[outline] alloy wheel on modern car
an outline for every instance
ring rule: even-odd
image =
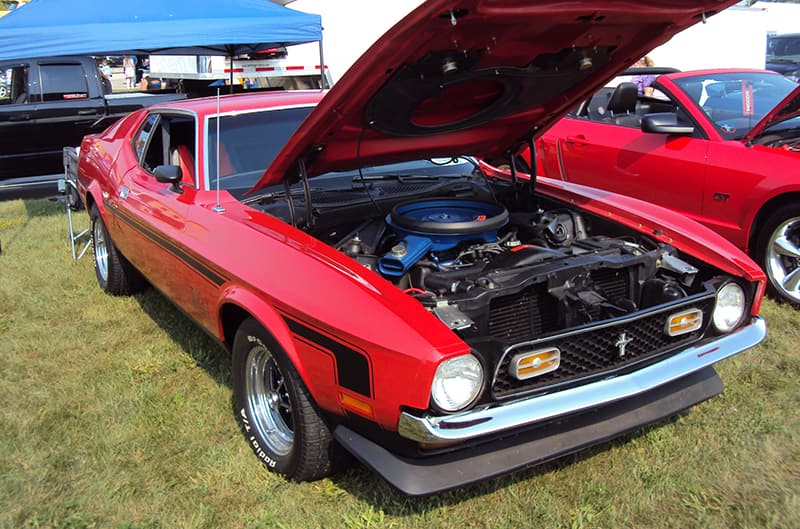
[[[800,216],[784,220],[772,233],[767,248],[765,270],[774,287],[789,300],[800,304]]]

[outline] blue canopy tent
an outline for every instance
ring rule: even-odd
[[[281,46],[322,40],[321,16],[296,11],[265,0],[125,0],[114,2],[106,0],[34,0],[0,18],[0,60],[30,57],[44,57],[66,55],[145,55],[149,54],[237,56]]]

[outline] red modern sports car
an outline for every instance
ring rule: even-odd
[[[97,280],[106,293],[126,295],[152,283],[230,351],[236,411],[248,443],[265,466],[296,481],[325,477],[351,454],[407,494],[429,494],[546,461],[662,419],[717,394],[723,388],[712,364],[761,342],[767,329],[758,314],[765,282],[763,273],[746,255],[711,230],[658,206],[572,184],[518,179],[513,153],[629,63],[676,31],[732,3],[707,0],[576,2],[469,0],[429,0],[389,31],[329,92],[267,93],[169,103],[137,112],[82,143],[78,167],[80,192],[91,217]],[[514,170],[506,181],[483,174],[474,158],[507,159]]]
[[[601,188],[666,206],[713,229],[752,256],[767,274],[769,290],[779,298],[800,306],[800,120],[800,90],[796,83],[775,72],[756,70],[712,70],[665,74],[655,80],[656,97],[638,97],[635,84],[624,81],[612,89],[602,89],[546,132],[537,143],[539,173],[554,178]]]

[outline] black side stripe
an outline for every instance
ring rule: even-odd
[[[298,322],[283,316],[286,322],[292,332],[332,352],[336,360],[337,377],[339,385],[372,399],[370,379],[370,372],[368,359],[361,353],[345,345],[333,340]]]
[[[192,256],[161,235],[157,233],[141,223],[135,218],[120,210],[111,208],[107,210],[116,214],[118,218],[137,231],[148,238],[156,244],[174,255],[215,285],[220,286],[225,283],[227,279],[219,275],[205,266]]]

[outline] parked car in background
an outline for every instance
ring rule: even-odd
[[[84,138],[78,164],[79,187],[90,218],[98,286],[110,294],[129,294],[151,283],[231,351],[235,408],[248,444],[265,466],[294,480],[316,480],[340,467],[349,452],[407,494],[430,494],[550,460],[660,420],[717,394],[723,388],[712,364],[761,342],[767,329],[758,314],[766,279],[754,262],[722,237],[677,213],[634,199],[558,181],[491,178],[476,169],[475,157],[509,159],[535,128],[545,130],[587,93],[598,89],[632,58],[726,3],[681,0],[592,2],[428,0],[383,36],[329,92],[276,92],[174,102],[136,111],[102,133]]]
[[[585,101],[543,135],[537,142],[537,168],[542,175],[565,181],[598,187],[666,206],[713,229],[752,256],[767,273],[770,291],[777,297],[796,305],[800,304],[800,122],[797,84],[774,72],[759,70],[709,70],[660,75],[655,82],[658,98],[638,97],[633,83],[622,83]]]
[[[48,58],[22,59],[0,62],[0,71],[5,72],[7,92],[0,99],[0,191],[7,187],[12,191],[25,187],[38,186],[56,192],[55,178],[37,178],[63,172],[62,147],[78,145],[85,134],[100,131],[121,117],[135,110],[151,104],[186,98],[184,94],[105,94],[95,59],[87,56]]]
[[[769,36],[767,40],[766,65],[766,69],[777,72],[796,82],[800,79],[800,33],[788,34]]]
[[[0,70],[0,99],[6,98],[9,91],[9,86],[7,83],[7,77],[5,71]]]

